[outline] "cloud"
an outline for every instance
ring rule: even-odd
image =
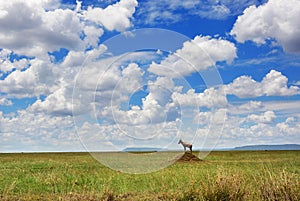
[[[288,87],[287,85],[288,79],[286,76],[282,75],[282,73],[275,70],[271,70],[263,79],[260,83],[252,79],[251,77],[247,76],[242,76],[237,78],[231,83],[227,85],[224,85],[223,87],[227,94],[232,94],[237,96],[241,98],[255,97],[264,96],[290,96],[300,94],[300,89],[296,86],[292,86]]]
[[[124,31],[131,26],[130,19],[133,15],[138,4],[139,3],[135,0],[121,0],[121,1],[107,7],[103,9],[101,8],[95,8],[89,7],[88,10],[83,12],[83,15],[86,20],[89,20],[98,24],[102,24],[107,30],[111,31],[116,30],[120,32]]]
[[[276,117],[275,113],[272,111],[267,111],[265,112],[261,115],[252,114],[247,117],[248,122],[249,121],[252,121],[256,123],[273,123],[273,122]]]
[[[73,102],[78,102],[79,109],[83,112],[94,111],[99,118],[103,118],[107,115],[111,117],[110,105],[115,106],[114,111],[118,112],[121,108],[121,104],[127,104],[129,107],[129,102],[132,95],[141,90],[147,85],[147,79],[143,78],[145,70],[136,63],[131,61],[144,62],[146,60],[156,58],[153,53],[143,53],[139,52],[124,56],[124,55],[106,57],[99,59],[99,57],[106,55],[106,47],[103,47],[91,52],[85,61],[80,72],[77,75],[74,89]],[[72,53],[73,55],[67,63],[77,60],[71,58],[77,55]],[[81,61],[82,55],[78,54],[79,64]],[[125,117],[125,121],[130,121]],[[68,65],[63,63],[62,65]],[[123,116],[127,113],[125,112]]]
[[[239,106],[239,109],[250,111],[259,109],[263,107],[263,103],[260,101],[250,101],[246,103]]]
[[[270,101],[264,102],[264,107],[266,110],[270,110],[275,111],[283,117],[287,118],[288,117],[295,116],[299,115],[300,111],[299,105],[300,103],[300,101],[296,100],[295,101],[289,100],[285,101]]]
[[[299,106],[300,102],[296,100],[295,101],[289,100],[285,100],[285,101],[278,99],[280,100],[264,101],[255,101],[251,100],[246,102],[240,100],[236,102],[238,103],[233,104],[233,103],[229,104],[228,109],[228,113],[233,116],[245,117],[251,114],[264,113],[262,112],[268,111],[272,111],[277,114],[278,117],[282,119],[283,118],[287,118],[293,116],[298,116],[300,111],[300,110]]]
[[[14,104],[13,103],[12,101],[5,98],[0,98],[0,105],[6,106],[10,106]]]
[[[84,32],[86,36],[84,40],[87,44],[85,45],[88,47],[96,47],[98,45],[99,37],[101,37],[104,32],[105,31],[101,28],[97,28],[93,26],[87,26],[85,27],[84,28]]]
[[[209,125],[209,124],[212,119],[212,113],[210,112],[201,112],[201,111],[194,117],[193,121],[195,121],[193,122],[199,125]]]
[[[60,86],[59,88],[49,95],[43,101],[39,99],[32,105],[28,108],[33,111],[58,116],[72,116],[73,112],[73,108],[72,99],[71,94],[72,96],[72,88],[71,88],[64,86]]]
[[[173,108],[168,106],[171,96],[174,85],[173,81],[169,78],[163,77],[158,77],[153,81],[148,81],[147,86],[149,92],[141,101],[141,105],[137,104],[131,105],[129,109],[122,109],[119,105],[123,102],[129,102],[128,95],[130,96],[143,87],[142,80],[138,79],[144,74],[139,70],[135,69],[136,73],[132,74],[130,75],[131,79],[130,80],[125,76],[121,76],[121,80],[125,79],[125,82],[121,81],[121,85],[118,86],[113,93],[118,95],[118,97],[114,96],[111,96],[112,107],[105,107],[101,113],[101,117],[105,117],[113,115],[111,118],[118,124],[135,125],[141,125],[154,124],[161,123],[167,121],[174,121],[178,115],[175,111],[171,112]],[[124,69],[122,73],[128,69],[133,67],[131,63],[127,68]],[[131,87],[133,82],[135,83],[135,87]],[[169,115],[173,115],[172,117]]]
[[[218,62],[225,61],[230,64],[237,56],[236,53],[236,48],[234,44],[226,40],[222,39],[216,39],[209,36],[196,36],[193,40],[184,42],[182,48],[175,51],[175,53],[171,54],[165,59],[158,64],[154,61],[149,67],[148,71],[162,76],[175,77],[186,76],[191,74],[195,72],[203,71],[213,66]]]
[[[256,114],[251,114],[246,116],[234,115],[229,114],[227,119],[225,122],[223,133],[218,143],[217,147],[233,147],[246,145],[253,144],[269,144],[300,143],[299,132],[299,118],[291,116],[288,117],[282,122],[280,114],[276,112],[272,111],[267,111]],[[253,113],[257,111],[254,110]]]
[[[29,64],[29,60],[25,59],[27,58],[17,59],[13,59],[12,56],[13,52],[11,50],[5,49],[0,50],[0,76],[1,78],[1,73],[3,74],[7,74],[13,71],[14,70],[19,70],[28,68]]]
[[[86,52],[78,51],[69,51],[67,55],[61,63],[52,63],[50,59],[41,59],[37,58],[33,59],[26,59],[27,69],[16,69],[1,80],[0,83],[1,92],[6,94],[5,96],[12,98],[28,98],[35,97],[38,99],[36,104],[34,104],[34,110],[51,114],[63,115],[64,114],[70,115],[72,112],[72,93],[76,76],[82,69],[83,62],[90,63],[95,60],[95,55],[100,56],[107,48],[102,45]],[[99,71],[98,73],[91,72],[87,78],[81,83],[88,85],[88,81],[93,83],[92,90],[94,90],[98,78],[92,79],[95,76],[99,75]],[[97,72],[98,67],[102,64],[98,62],[98,66],[96,63],[95,69]],[[45,100],[39,99],[43,95]],[[23,60],[24,59],[13,63],[14,64]],[[74,105],[76,102],[74,99]]]
[[[251,100],[247,102],[238,103],[236,104],[232,103],[228,105],[228,112],[232,115],[243,115],[251,113],[254,111],[258,112],[259,111],[264,111],[266,109],[265,106],[265,102],[259,101],[255,101]]]
[[[47,86],[48,91],[42,91],[37,95],[38,99],[34,104],[29,107],[32,111],[49,114],[56,116],[67,116],[75,114],[81,114],[91,109],[91,106],[87,104],[92,102],[95,97],[93,96],[97,82],[102,72],[105,70],[106,66],[102,61],[95,61],[95,55],[99,56],[106,50],[105,46],[98,46],[100,47],[84,52],[80,52],[70,51],[62,63],[57,64],[47,63],[38,60],[36,61],[37,65],[32,65],[30,70],[35,72],[36,78],[36,85],[34,88],[45,85]],[[88,71],[82,67],[84,62],[87,66],[88,64],[94,67]],[[75,96],[73,99],[73,93],[81,93],[82,100]],[[39,95],[47,96],[43,99],[40,99]],[[76,91],[74,85],[78,81]],[[79,78],[75,77],[80,75],[82,76]],[[20,91],[19,96],[23,93]],[[28,94],[24,94],[25,95],[29,96]]]
[[[225,61],[228,63],[230,63],[237,57],[236,52],[236,48],[234,44],[229,41],[220,38],[218,39],[212,38],[209,36],[196,36],[192,42],[196,43],[200,48],[204,50],[212,60],[215,64],[218,61]]]
[[[295,117],[287,117],[285,121],[280,123],[276,124],[276,126],[280,131],[281,132],[288,135],[292,135],[293,137],[293,134],[298,132],[300,128],[299,119]]]
[[[222,107],[226,107],[227,103],[227,101],[224,92],[221,90],[216,89],[212,88],[207,88],[209,89],[205,89],[203,93],[196,93],[194,89],[189,90],[185,93],[181,93],[176,91],[172,94],[172,98],[175,105],[182,106],[186,106],[205,107],[209,108],[218,107],[216,108]]]
[[[77,2],[76,10],[71,10],[63,6],[57,1],[53,1],[43,0],[38,2],[29,0],[29,1],[12,0],[8,2],[0,2],[0,8],[1,12],[0,17],[0,74],[1,78],[0,83],[1,93],[5,93],[9,97],[25,98],[26,97],[37,97],[40,102],[35,105],[35,110],[39,111],[50,112],[51,106],[56,106],[51,114],[65,111],[68,115],[71,107],[67,105],[72,103],[70,90],[73,87],[75,75],[80,71],[82,66],[86,59],[94,60],[107,49],[104,45],[98,46],[99,37],[103,34],[102,24],[97,24],[84,18],[83,13],[86,11],[81,8],[80,2]],[[126,1],[126,0],[107,7],[107,14],[111,12],[122,12],[123,17],[128,16],[128,21],[134,10],[135,1]],[[53,63],[48,53],[53,51],[60,50],[60,48],[66,48],[68,52],[61,63]],[[55,103],[63,100],[69,103],[63,106]],[[40,96],[47,96],[44,101],[39,99]],[[14,59],[21,55],[21,59]],[[19,14],[16,18],[15,12]],[[116,29],[118,24],[114,24]],[[26,55],[24,59],[22,55]]]
[[[258,7],[253,5],[244,10],[243,15],[239,16],[234,25],[232,30],[231,30],[230,34],[234,36],[238,42],[244,42],[248,40],[251,40],[259,44],[263,44],[269,39],[275,39],[283,48],[286,52],[293,53],[300,53],[300,25],[298,21],[300,17],[300,2],[297,0],[286,1],[276,0],[269,0],[268,2]]]
[[[24,55],[34,57],[46,58],[48,52],[58,51],[62,48],[75,51],[84,50],[88,47],[97,47],[99,38],[103,33],[103,27],[110,30],[124,31],[131,26],[131,19],[137,5],[137,0],[122,0],[104,9],[100,8],[93,8],[89,7],[87,11],[80,8],[80,2],[77,2],[77,7],[74,11],[68,8],[64,8],[56,1],[41,0],[37,2],[32,0],[27,1],[15,0],[10,1],[1,1],[0,6],[0,47],[8,49],[20,55]]]
[[[16,97],[20,98],[27,97],[34,97],[39,95],[40,94],[48,94],[48,87],[44,84],[38,84],[38,81],[35,72],[31,69],[26,69],[28,70],[24,71],[17,70],[10,74],[4,79],[6,80],[0,80],[0,84],[1,92],[9,94],[10,97]]]
[[[29,110],[20,110],[13,116],[4,116],[0,111],[0,127],[1,135],[0,148],[0,152],[15,151],[65,151],[84,150],[80,142],[78,137],[74,131],[74,127],[72,117],[60,116],[53,117],[53,116],[43,113],[33,113]]]
[[[50,61],[38,59],[23,59],[16,61],[12,63],[13,65],[22,63],[26,65],[16,69],[5,77],[4,79],[0,80],[0,84],[1,92],[6,94],[10,97],[24,98],[25,97],[37,97],[41,95],[47,95],[52,92],[55,88],[56,83],[60,78],[59,66],[52,64]]]
[[[80,33],[83,26],[75,12],[71,10],[67,9],[64,10],[57,7],[53,7],[53,3],[49,1],[41,1],[37,2],[33,1],[27,1],[14,0],[10,1],[1,1],[0,6],[1,13],[0,18],[0,47],[12,50],[18,54],[30,56],[35,56],[47,53],[49,51],[57,50],[62,47],[73,49],[78,48],[81,44]]]
[[[122,77],[118,83],[118,85],[114,90],[118,90],[118,86],[122,87],[121,88],[122,90],[122,93],[132,93],[136,90],[141,87],[143,78],[142,77],[144,74],[144,70],[143,70],[135,63],[131,63],[122,69],[121,75]]]
[[[178,148],[177,140],[176,138],[179,131],[177,127],[176,122],[165,122],[156,124],[138,125],[135,126],[123,124],[124,125],[112,125],[96,124],[85,122],[83,125],[77,126],[78,133],[82,141],[85,145],[89,151],[94,150],[101,150],[105,151],[109,150],[120,151],[127,147],[146,147],[169,148],[173,145],[172,149],[173,148]]]
[[[203,18],[212,19],[226,19],[227,17],[236,15],[241,13],[247,7],[251,5],[257,5],[259,1],[253,0],[248,0],[230,1],[226,0],[212,1],[206,1],[184,0],[186,1],[176,0],[170,1],[166,0],[156,1],[149,1],[141,1],[139,8],[137,12],[137,15],[142,18],[143,23],[150,24],[158,24],[173,23],[177,22],[182,19],[187,18],[191,16],[195,17],[196,16]]]

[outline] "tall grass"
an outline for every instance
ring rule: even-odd
[[[260,192],[261,200],[269,201],[274,200],[283,201],[287,201],[300,200],[300,186],[299,175],[292,174],[288,173],[284,170],[278,175],[272,172],[268,172],[268,173],[265,177],[261,178],[260,184]],[[297,178],[298,176],[298,179],[294,179]]]
[[[285,152],[214,152],[202,162],[196,163],[177,163],[160,171],[147,174],[136,175],[120,173],[103,166],[93,159],[89,154],[81,153],[49,154],[0,154],[0,200],[91,200],[206,200],[217,201],[244,200],[300,200],[300,171],[300,152],[287,151]]]

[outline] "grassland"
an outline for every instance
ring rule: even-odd
[[[225,200],[300,200],[300,151],[229,151],[227,152],[213,152],[201,162],[179,162],[159,171],[147,174],[126,174],[112,170],[100,164],[87,153],[46,153],[0,154],[0,200]]]

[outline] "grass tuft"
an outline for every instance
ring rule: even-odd
[[[260,188],[261,196],[261,200],[266,201],[295,201],[300,200],[300,181],[294,179],[297,178],[297,175],[292,174],[288,174],[283,170],[280,175],[275,175],[271,172],[267,172],[269,173],[264,177],[263,177]]]
[[[233,174],[231,175],[227,175],[227,174],[223,172],[219,172],[216,177],[214,182],[210,184],[208,188],[205,188],[205,190],[203,193],[204,200],[213,201],[239,201],[246,200],[246,195],[245,183],[242,177],[242,175]]]

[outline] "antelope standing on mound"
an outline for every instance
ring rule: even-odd
[[[190,150],[192,154],[192,144],[187,142],[184,142],[180,139],[178,143],[178,144],[182,144],[183,148],[184,146],[184,151],[186,151],[186,148],[187,146]]]

